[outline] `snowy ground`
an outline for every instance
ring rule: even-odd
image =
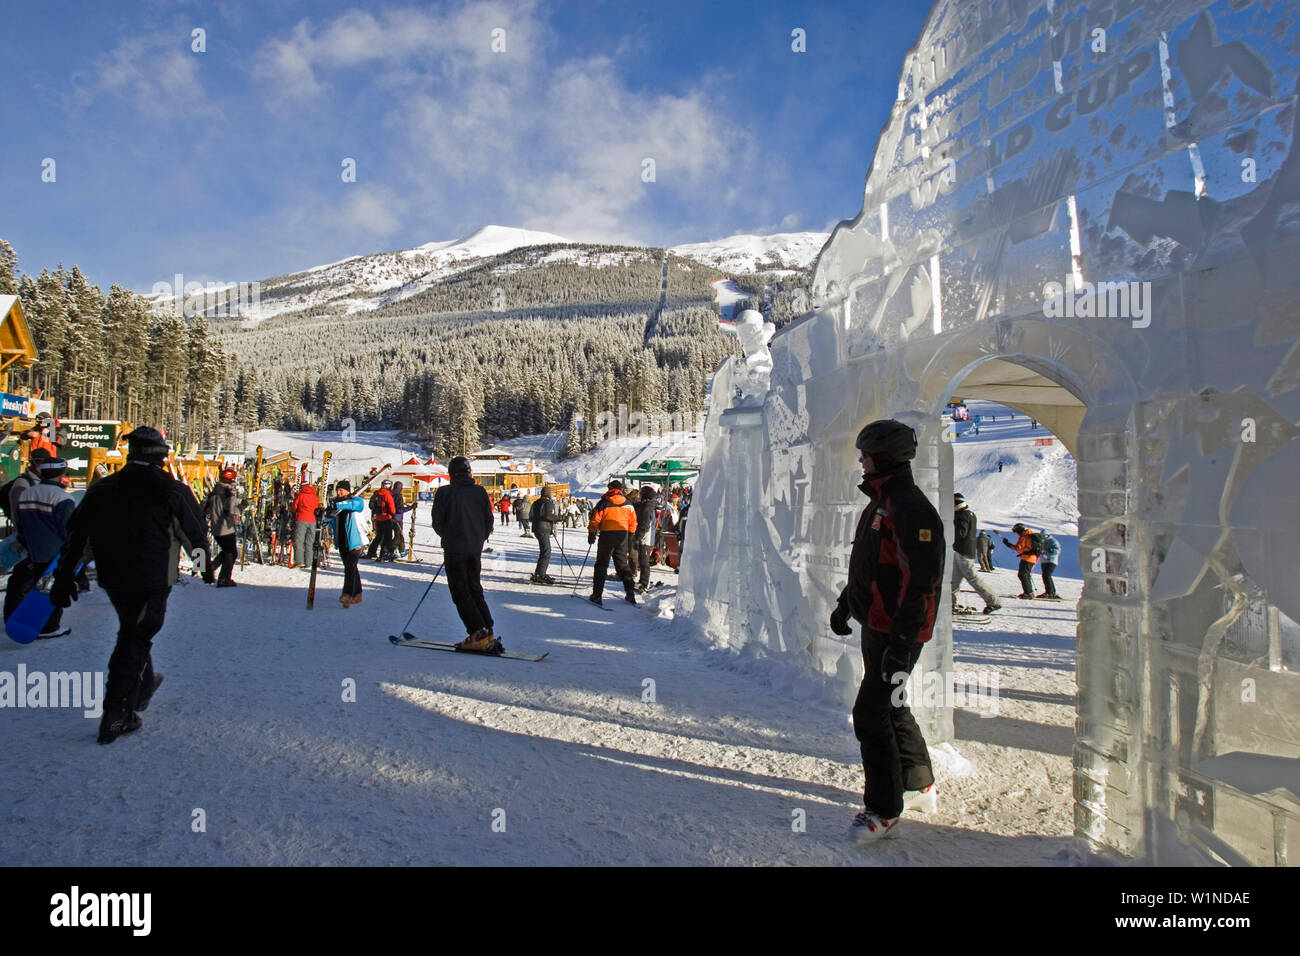
[[[155,644],[155,665],[168,676],[137,734],[102,748],[93,741],[98,722],[74,710],[0,709],[0,768],[9,798],[0,818],[0,864],[817,864],[883,865],[1074,864],[1086,859],[1071,841],[1070,760],[1074,715],[1073,601],[1080,589],[1077,573],[1059,581],[1065,604],[1007,602],[994,630],[962,632],[956,649],[957,666],[996,670],[1001,688],[996,717],[958,711],[955,749],[971,766],[937,753],[942,803],[937,816],[908,818],[899,838],[860,852],[847,841],[844,828],[860,799],[861,769],[846,712],[809,685],[794,685],[722,651],[703,648],[671,614],[673,574],[640,610],[611,595],[608,611],[524,581],[537,552],[512,524],[494,533],[483,579],[506,647],[551,655],[538,664],[391,647],[386,637],[403,625],[441,558],[421,509],[416,564],[363,564],[364,603],[346,611],[336,604],[341,575],[337,565],[322,574],[314,612],[304,610],[306,574],[285,568],[249,566],[236,590],[216,590],[191,580],[173,592],[167,625]],[[68,639],[0,649],[0,671],[100,670],[106,666],[116,622],[102,591],[84,596],[64,618],[75,630]],[[441,577],[410,628],[420,635],[455,640],[461,633]],[[585,533],[564,532],[564,548],[575,565],[586,551]],[[993,578],[999,594],[1017,591],[1005,557]],[[805,833],[792,828],[798,810],[806,815]],[[344,701],[348,681],[355,682],[355,702]],[[201,808],[207,832],[192,829]],[[557,551],[551,573],[565,570]]]

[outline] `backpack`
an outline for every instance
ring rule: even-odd
[[[383,507],[383,503],[377,492],[372,494],[369,500],[369,509],[373,515],[381,512]]]
[[[1028,554],[1034,556],[1039,556],[1043,553],[1045,542],[1045,535],[1040,532],[1032,532],[1029,536],[1029,549]]]

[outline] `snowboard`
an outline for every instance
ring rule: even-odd
[[[500,654],[487,654],[472,652],[457,651],[454,643],[440,642],[419,638],[405,631],[402,636],[390,635],[388,640],[396,646],[403,647],[414,647],[466,654],[472,656],[491,658],[503,658],[522,661],[539,662],[544,660],[548,657],[549,651],[539,656],[507,651]]]
[[[38,637],[43,626],[55,609],[47,591],[42,588],[48,587],[49,576],[53,574],[59,564],[57,556],[45,569],[40,578],[24,598],[5,624],[6,635],[19,644],[29,644]]]

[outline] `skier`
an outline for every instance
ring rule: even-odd
[[[219,561],[221,566],[220,575],[216,579],[216,587],[235,587],[232,575],[237,556],[237,534],[240,524],[241,497],[236,486],[237,472],[233,467],[224,466],[220,474],[220,479],[205,498],[202,509],[220,550]],[[204,583],[213,583],[213,570],[209,566],[204,573]]]
[[[493,632],[493,620],[480,583],[482,549],[493,529],[492,503],[486,489],[475,483],[469,459],[457,455],[448,464],[450,483],[439,488],[435,493],[432,509],[432,524],[441,541],[448,584],[454,604],[467,632],[467,637],[455,645],[458,650],[498,655],[504,648]]]
[[[648,485],[641,487],[635,508],[637,525],[635,535],[634,552],[640,572],[640,579],[636,588],[643,593],[649,590],[651,579],[651,553],[653,549],[653,533],[655,525],[657,491],[653,486]]]
[[[405,557],[404,518],[407,511],[402,483],[399,481],[392,483],[391,492],[395,510],[392,528],[392,554],[389,560],[395,561],[399,557]]]
[[[528,525],[528,518],[529,504],[525,493],[520,492],[515,499],[513,505],[513,512],[516,522],[521,526],[522,530],[521,536],[530,536],[531,532]]]
[[[985,601],[984,614],[989,614],[1001,608],[996,595],[979,576],[975,569],[977,517],[968,506],[962,494],[958,493],[954,495],[954,540],[952,548],[954,554],[951,578],[951,594],[954,613],[959,608],[958,593],[962,579],[969,581],[977,593]]]
[[[980,571],[987,573],[994,570],[992,537],[983,529],[979,530],[976,540],[976,548],[979,561]]]
[[[1016,597],[1023,599],[1034,599],[1034,593],[1032,579],[1032,570],[1034,565],[1038,560],[1038,552],[1035,547],[1033,538],[1036,533],[1021,523],[1016,523],[1011,530],[1018,534],[1018,541],[1014,544],[1002,537],[1003,543],[1017,552],[1019,559],[1018,575],[1022,588],[1022,593]]]
[[[394,519],[396,512],[396,507],[391,490],[392,482],[388,479],[383,479],[380,488],[371,495],[370,504],[374,534],[367,553],[367,559],[375,559],[378,548],[378,561],[394,561],[393,544]]]
[[[850,617],[861,626],[864,675],[853,710],[854,731],[859,741],[865,774],[864,809],[855,816],[852,826],[861,838],[876,838],[892,830],[906,806],[935,807],[934,777],[923,735],[902,697],[902,687],[932,633],[943,576],[945,554],[943,525],[937,511],[913,481],[910,463],[915,457],[917,442],[913,429],[896,420],[879,420],[866,425],[855,440],[864,477],[859,489],[871,499],[858,521],[850,558],[849,579],[829,620],[834,634],[851,635]],[[905,791],[916,793],[905,801]]]
[[[1044,590],[1045,591],[1037,597],[1054,599],[1059,597],[1055,589],[1053,575],[1058,563],[1061,548],[1059,543],[1052,535],[1044,533],[1041,560],[1039,564]]]
[[[206,549],[208,527],[191,489],[163,470],[169,448],[158,430],[144,425],[127,434],[128,456],[124,468],[90,486],[69,520],[67,537],[49,596],[54,606],[66,608],[79,595],[74,573],[89,543],[95,557],[98,579],[119,617],[119,632],[110,660],[98,741],[106,744],[142,726],[138,712],[145,709],[164,677],[152,669],[151,642],[163,626],[168,596],[176,580],[179,550]]]
[[[351,484],[347,479],[336,482],[334,503],[335,519],[334,538],[337,544],[337,550],[344,567],[344,579],[340,602],[344,609],[362,602],[362,586],[358,567],[364,545],[360,528],[356,516],[365,506],[363,499],[352,495]]]
[[[551,552],[551,539],[554,534],[555,525],[559,519],[559,514],[549,486],[543,486],[539,498],[533,502],[527,515],[526,522],[538,540],[539,556],[534,572],[529,579],[532,583],[550,585],[555,583],[553,578],[547,573]]]
[[[638,528],[635,508],[623,494],[621,481],[614,479],[609,482],[608,489],[593,510],[588,524],[589,544],[595,544],[599,538],[593,575],[593,591],[588,600],[600,606],[610,557],[613,557],[616,573],[623,583],[626,601],[634,605],[638,603],[635,596],[635,585],[628,558],[628,550],[632,537]]]
[[[315,485],[304,481],[293,500],[292,507],[294,519],[293,544],[293,558],[297,566],[310,569],[313,559],[313,552],[315,533],[320,502]]]
[[[38,582],[46,567],[58,556],[67,536],[68,521],[75,507],[72,496],[63,487],[62,480],[67,468],[66,460],[56,457],[43,460],[39,466],[40,482],[25,489],[19,499],[15,525],[21,540],[27,547],[27,556],[14,567],[7,588],[5,621]],[[43,625],[37,638],[50,638],[66,635],[69,631],[61,626],[62,608],[56,606]]]

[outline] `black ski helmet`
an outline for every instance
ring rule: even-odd
[[[449,474],[454,476],[459,475],[470,475],[472,472],[471,464],[468,458],[459,455],[452,458],[448,465]]]
[[[914,460],[917,447],[917,439],[915,433],[911,427],[897,420],[889,419],[875,421],[867,425],[859,432],[855,444],[856,449],[861,453],[871,456],[878,468],[889,465]]]
[[[125,436],[128,443],[128,459],[142,459],[161,463],[166,457],[170,449],[162,435],[158,430],[148,426],[141,426]]]
[[[52,457],[40,463],[38,470],[42,480],[56,480],[63,477],[68,467],[68,462],[62,458]]]
[[[611,479],[608,484],[608,490],[615,490],[622,491],[624,487],[620,479]]]
[[[1012,531],[1018,534],[1022,533],[1026,530],[1026,526],[1022,523],[1017,523],[1012,526]]]
[[[960,493],[954,493],[954,505],[962,505],[965,501],[964,495]]]

